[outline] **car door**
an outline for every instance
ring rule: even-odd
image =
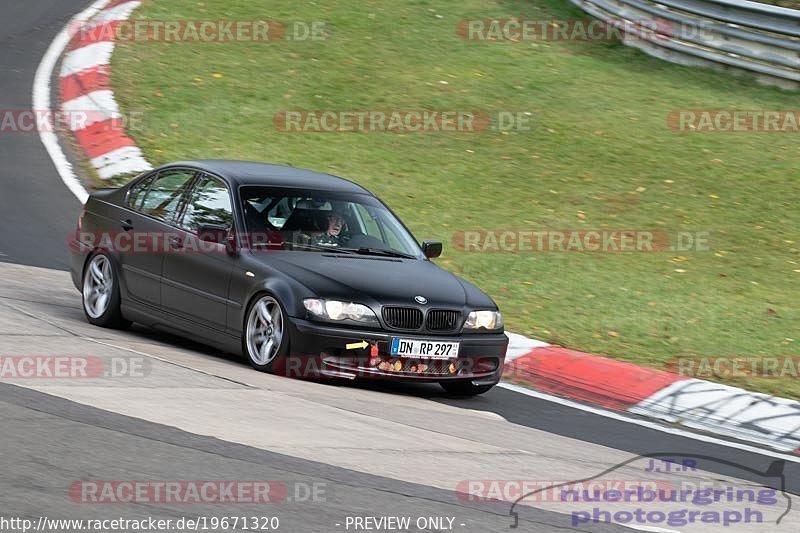
[[[171,250],[165,255],[161,288],[162,307],[168,311],[196,323],[224,332],[226,325],[229,284],[236,257],[228,252],[223,238],[217,243],[201,241],[198,234],[200,227],[209,225],[232,230],[234,222],[230,191],[223,181],[202,172],[190,192],[185,208],[177,223],[179,231]]]
[[[125,246],[121,246],[117,255],[122,271],[123,280],[128,296],[137,301],[156,306],[161,304],[161,279],[164,255],[164,236],[173,230],[172,225],[185,200],[185,195],[197,172],[190,169],[165,169],[146,178],[131,187],[126,201],[128,209],[122,216],[121,227],[125,240]]]

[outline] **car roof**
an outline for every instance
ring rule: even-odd
[[[225,179],[234,187],[242,185],[260,185],[361,193],[373,195],[370,191],[351,181],[332,175],[288,166],[256,162],[214,159],[196,160],[182,161],[166,164],[158,169],[163,169],[173,167],[190,167],[213,174]]]

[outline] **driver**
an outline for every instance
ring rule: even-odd
[[[317,234],[312,237],[312,244],[327,246],[338,246],[346,243],[348,239],[344,232],[344,226],[345,220],[340,210],[334,210],[326,215],[326,228],[323,233]]]

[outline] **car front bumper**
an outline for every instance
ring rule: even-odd
[[[495,384],[500,380],[509,338],[503,333],[484,333],[453,335],[414,334],[381,330],[355,329],[290,317],[287,330],[290,336],[290,351],[285,363],[284,374],[295,377],[334,377],[352,379],[357,378],[439,382],[453,380],[469,380],[478,385]],[[458,358],[439,360],[390,356],[389,347],[392,338],[413,339],[460,343]],[[351,347],[357,343],[367,343],[365,347]]]

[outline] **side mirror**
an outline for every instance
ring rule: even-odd
[[[198,237],[201,241],[221,244],[225,245],[227,251],[232,254],[238,252],[238,245],[235,232],[232,227],[221,225],[207,224],[199,226],[197,231]]]
[[[441,241],[426,241],[428,240],[422,242],[422,249],[423,253],[427,258],[432,259],[439,257],[441,255],[443,246]]]

